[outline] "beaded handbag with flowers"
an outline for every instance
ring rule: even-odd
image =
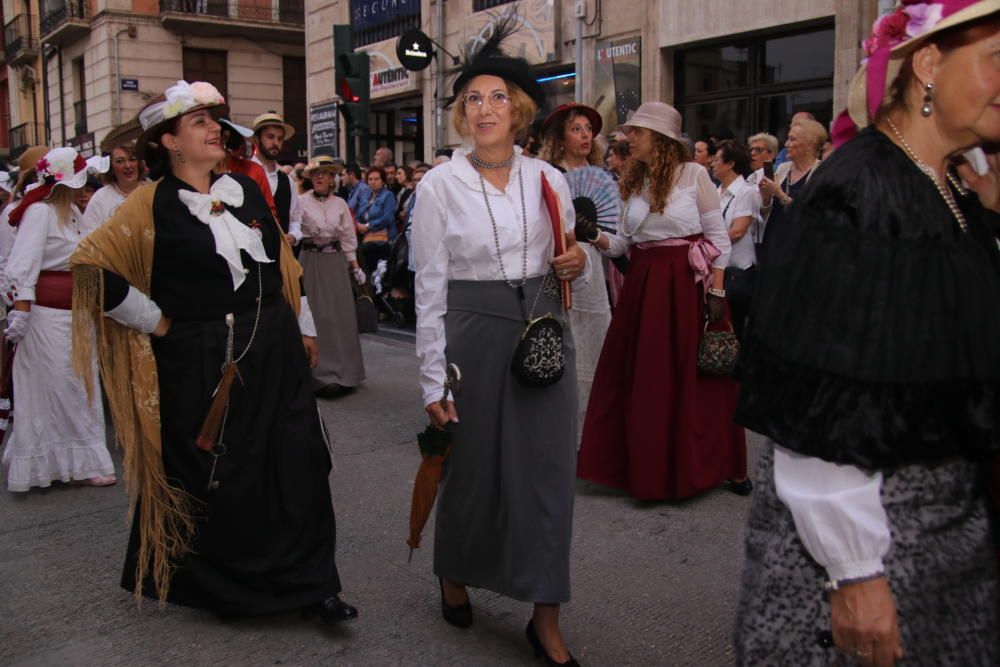
[[[713,375],[726,376],[732,375],[735,369],[740,346],[731,322],[724,320],[727,326],[726,330],[713,331],[708,328],[710,323],[706,320],[705,327],[699,344],[697,360],[697,366],[702,372]]]

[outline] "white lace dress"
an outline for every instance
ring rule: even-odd
[[[107,447],[102,402],[99,394],[89,401],[84,386],[72,367],[71,311],[36,304],[32,306],[27,335],[18,345],[13,367],[14,407],[12,431],[3,453],[2,462],[7,468],[8,491],[23,492],[32,487],[47,487],[54,481],[68,482],[115,474],[114,466]],[[53,206],[40,201],[30,206],[24,214],[7,266],[7,276],[21,299],[35,302],[35,289],[40,271],[69,271],[69,256],[87,232],[78,209],[74,206],[71,221],[60,226]],[[92,370],[94,387],[98,387],[96,356]]]

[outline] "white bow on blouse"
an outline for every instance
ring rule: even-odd
[[[245,250],[256,262],[269,263],[273,261],[267,255],[258,232],[252,229],[238,219],[227,209],[221,206],[213,206],[218,202],[236,207],[242,206],[245,197],[241,185],[227,175],[222,175],[211,187],[208,195],[181,189],[178,193],[180,199],[194,216],[209,227],[213,234],[217,254],[226,260],[230,270],[235,292],[247,278],[240,255],[240,250]]]

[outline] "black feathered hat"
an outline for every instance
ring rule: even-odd
[[[545,104],[545,93],[533,74],[526,59],[506,55],[501,48],[502,41],[519,30],[521,20],[517,13],[518,5],[512,5],[506,12],[493,16],[491,32],[487,38],[474,40],[466,49],[463,66],[453,85],[453,101],[457,98],[461,90],[472,78],[482,75],[497,76],[517,85],[541,108]]]

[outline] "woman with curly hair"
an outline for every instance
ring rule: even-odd
[[[611,319],[611,313],[601,255],[594,246],[587,244],[583,246],[589,257],[592,270],[588,280],[579,280],[572,283],[573,307],[568,314],[576,345],[576,364],[579,407],[579,422],[581,429],[592,386],[597,363]],[[604,152],[595,140],[602,130],[602,118],[595,109],[581,104],[566,104],[560,106],[545,119],[542,128],[544,140],[538,157],[564,172],[591,166],[602,167]]]
[[[728,318],[723,281],[731,246],[721,212],[719,195],[704,167],[688,161],[687,151],[679,141],[682,119],[675,108],[658,101],[643,104],[626,126],[632,157],[621,177],[620,190],[625,203],[617,235],[601,234],[594,243],[605,255],[615,257],[631,250],[629,269],[598,364],[585,423],[578,468],[578,477],[624,490],[642,500],[680,499],[694,496],[729,479],[741,480],[732,489],[747,494],[745,432],[732,421],[738,395],[738,384],[730,378],[702,374],[697,367],[698,342],[707,323]]]

